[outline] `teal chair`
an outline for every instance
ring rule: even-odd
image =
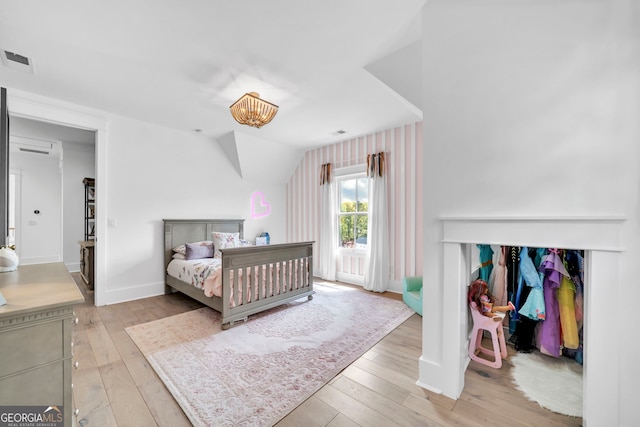
[[[403,291],[402,293],[404,302],[419,315],[422,316],[422,298],[423,294],[422,285],[422,277],[418,276],[411,276],[409,277],[403,277],[402,282]]]

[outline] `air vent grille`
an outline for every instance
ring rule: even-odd
[[[32,60],[26,56],[13,52],[6,50],[1,50],[1,55],[0,56],[4,65],[9,68],[16,70],[25,72],[33,74],[35,72]]]

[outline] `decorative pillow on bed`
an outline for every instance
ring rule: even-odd
[[[222,254],[221,255],[220,249],[224,249],[228,248],[239,247],[240,238],[238,232],[234,233],[214,232],[213,231],[212,235],[214,250],[214,258],[221,258]]]
[[[186,255],[186,244],[182,244],[173,248],[173,252],[178,253],[184,255]],[[201,245],[208,246],[213,244],[213,241],[208,240],[210,241],[200,241],[191,243],[189,244],[196,245]]]
[[[209,258],[213,258],[214,248],[212,244],[208,245],[185,243],[186,248],[185,259],[188,260]]]
[[[184,254],[178,253],[174,253],[172,257],[174,259],[178,259],[182,260],[186,259],[186,256]]]

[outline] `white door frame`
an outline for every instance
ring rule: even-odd
[[[69,109],[68,104],[20,91],[8,89],[7,94],[7,102],[9,114],[29,119],[54,123],[66,126],[95,131],[96,209],[96,231],[94,262],[94,305],[99,306],[104,305],[106,301],[106,285],[107,281],[106,262],[106,219],[105,210],[99,207],[107,205],[106,190],[106,160],[107,134],[108,122],[106,118],[93,115],[82,111]]]

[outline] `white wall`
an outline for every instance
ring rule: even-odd
[[[285,202],[284,183],[280,185],[246,181],[240,178],[218,143],[198,134],[178,131],[120,117],[111,116],[109,126],[109,141],[107,149],[107,207],[97,206],[107,218],[116,220],[117,228],[107,228],[107,301],[120,301],[134,296],[138,297],[161,293],[164,285],[163,244],[163,219],[198,218],[245,218],[245,237],[253,238],[262,231],[269,231],[273,243],[285,243],[284,210]],[[250,215],[250,196],[255,191],[261,191],[272,210],[268,217],[251,220]]]
[[[164,127],[13,89],[8,87],[8,105],[10,113],[25,118],[44,119],[61,124],[96,130],[96,186],[97,198],[96,285],[95,298],[97,304],[102,305],[164,293],[163,237],[162,218],[245,218],[245,237],[251,238],[263,231],[269,231],[273,243],[285,243],[285,196],[284,185],[244,180],[240,178],[217,142],[203,135]],[[269,217],[250,219],[250,198],[254,191],[261,191],[272,208]],[[109,219],[115,220],[116,228],[106,227]]]
[[[16,241],[16,251],[22,265],[62,261],[61,246],[61,171],[59,167],[59,157],[19,152],[10,152],[10,167],[12,171],[16,170],[20,171],[22,192],[20,215],[21,230],[17,230]],[[41,212],[36,215],[35,210]]]
[[[443,278],[448,272],[443,271],[442,217],[510,217],[519,218],[624,217],[620,234],[624,250],[619,258],[619,274],[613,275],[611,283],[600,280],[592,286],[611,289],[609,332],[621,334],[610,348],[597,349],[594,359],[606,354],[609,365],[601,366],[614,380],[617,411],[604,414],[600,408],[590,408],[590,420],[607,419],[610,425],[632,426],[640,415],[634,394],[640,374],[636,361],[640,343],[614,325],[636,325],[635,309],[625,309],[625,301],[638,301],[640,289],[636,284],[637,262],[640,257],[639,215],[640,211],[640,152],[638,118],[640,114],[639,11],[637,2],[622,0],[578,2],[572,1],[428,1],[423,11],[424,168],[425,294],[429,296],[423,323],[423,348],[420,381],[435,388],[441,387],[442,344],[446,333]]]
[[[86,177],[95,177],[95,145],[63,142],[63,174],[62,178],[63,204],[63,260],[69,271],[80,271],[80,248],[78,242],[84,239],[84,186],[82,181]]]

